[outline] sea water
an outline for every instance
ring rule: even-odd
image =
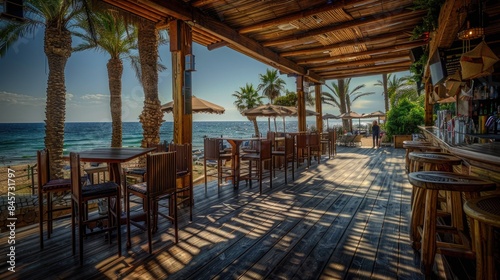
[[[36,160],[36,151],[44,148],[45,123],[0,123],[0,166],[23,164],[34,164]],[[64,153],[67,154],[71,151],[76,152],[101,147],[109,147],[111,142],[111,123],[96,122],[65,123],[64,146]],[[193,150],[203,150],[203,137],[250,137],[255,133],[253,123],[249,121],[198,121],[193,123],[192,142]],[[139,147],[142,140],[142,125],[138,122],[123,122],[122,127],[122,147]],[[259,132],[265,137],[270,125],[272,131],[283,131],[283,120],[276,120],[276,129],[272,118],[270,124],[267,120],[258,122]],[[173,122],[163,122],[160,131],[160,140],[169,142],[173,141]],[[286,120],[285,129],[290,132],[297,131],[297,120]],[[315,126],[315,120],[307,120],[307,127]]]

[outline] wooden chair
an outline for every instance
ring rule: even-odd
[[[310,151],[310,147],[308,144],[308,138],[307,134],[303,133],[300,133],[295,136],[296,154],[296,162],[297,162],[296,166],[298,169],[299,163],[303,160],[307,160],[307,166],[309,169],[311,159],[310,157],[311,153]]]
[[[320,163],[321,159],[320,141],[320,137],[321,138],[319,134],[315,132],[312,133],[308,134],[307,135],[307,144],[309,147],[309,153],[311,153],[310,158],[310,159],[314,156],[316,157],[317,161],[317,163]]]
[[[207,188],[208,176],[217,176],[219,190],[223,179],[228,178],[234,178],[234,172],[231,172],[231,168],[226,168],[223,163],[228,160],[232,160],[232,154],[226,153],[223,151],[221,149],[222,140],[215,138],[204,138],[204,172],[205,188],[205,192],[207,192]],[[207,173],[207,160],[212,160],[216,161],[216,173]]]
[[[192,154],[192,146],[190,143],[182,144],[176,144],[172,143],[168,145],[168,150],[176,153],[176,162],[177,170],[176,175],[178,183],[177,191],[179,192],[177,205],[185,203],[189,204],[190,221],[192,221],[192,208],[194,203],[193,190]]]
[[[123,171],[125,175],[125,178],[132,178],[140,181],[144,181],[145,179],[145,175],[147,171],[146,167],[144,165],[144,161],[142,161],[142,165],[140,162],[138,166],[130,168],[124,168]],[[151,143],[147,143],[146,146],[148,148],[155,148],[157,149],[152,152],[164,152],[168,151],[168,147],[167,142],[165,139],[163,142],[156,144]]]
[[[144,203],[144,209],[146,213],[146,228],[148,239],[148,248],[150,254],[152,254],[152,235],[157,224],[158,214],[172,221],[174,228],[175,243],[178,243],[178,232],[177,209],[173,205],[169,205],[169,215],[162,215],[158,210],[158,201],[161,199],[169,199],[169,201],[176,201],[178,192],[176,186],[177,171],[176,162],[176,152],[161,152],[161,153],[146,154],[146,167],[148,171],[146,174],[146,181],[136,184],[128,185],[126,189],[125,201],[127,220],[127,248],[131,246],[130,224],[132,223],[130,212],[130,194],[135,195],[143,199]],[[151,219],[154,219],[154,225]]]
[[[54,221],[53,213],[70,209],[72,208],[70,206],[54,208],[52,199],[54,193],[61,192],[70,191],[71,185],[71,179],[58,179],[50,180],[50,174],[49,151],[45,149],[37,151],[37,163],[38,193],[39,215],[39,229],[40,249],[43,250],[44,246],[43,240],[44,210],[44,194],[46,194],[47,208],[47,238],[49,239],[53,231],[53,219]]]
[[[328,151],[328,158],[331,159],[331,157],[335,155],[335,146],[336,148],[335,141],[336,143],[335,136],[335,131],[332,130],[322,134],[320,142],[322,146],[322,151],[324,146],[327,151]]]
[[[71,184],[72,210],[72,240],[73,256],[76,252],[75,241],[75,222],[78,226],[79,248],[79,261],[81,266],[83,263],[83,238],[91,234],[96,234],[104,231],[108,233],[108,239],[111,244],[111,231],[116,229],[117,239],[118,255],[121,256],[121,240],[120,219],[121,209],[120,186],[114,182],[108,182],[82,186],[81,177],[80,159],[78,153],[70,152]],[[107,214],[105,217],[101,216],[94,218],[88,218],[87,207],[88,201],[97,199],[107,199],[108,206],[107,209]],[[99,220],[108,219],[102,230],[94,231],[90,233],[86,232],[87,226],[98,221]],[[112,203],[111,198],[114,198],[114,208],[112,208]]]
[[[275,178],[275,172],[277,168],[281,169],[281,166],[277,167],[275,165],[275,158],[278,157],[282,158],[281,163],[282,163],[285,176],[285,182],[287,185],[287,177],[288,163],[291,162],[291,166],[292,178],[294,181],[294,170],[295,150],[295,146],[294,137],[290,135],[286,135],[284,142],[284,149],[272,150],[272,161],[273,175]]]
[[[257,143],[257,151],[252,153],[246,153],[241,156],[242,161],[248,160],[248,174],[242,177],[246,182],[250,181],[250,187],[252,184],[252,180],[259,180],[259,190],[262,195],[262,184],[264,168],[264,163],[269,161],[269,172],[270,186],[272,189],[272,149],[270,140],[258,140]],[[252,173],[254,165],[256,168],[255,173]]]

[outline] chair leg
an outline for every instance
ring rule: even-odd
[[[83,226],[83,218],[80,213],[81,209],[82,211],[83,205],[78,205],[77,209],[78,213],[78,223],[79,241],[79,262],[81,267],[83,264],[83,240],[84,230],[85,230]]]
[[[175,203],[174,202],[173,212],[174,220],[173,225],[174,223],[174,231],[175,239],[175,243],[178,243],[178,218],[177,207],[175,207]],[[175,192],[173,195],[173,200],[176,201],[177,201],[177,195]]]
[[[125,212],[126,210],[127,223],[126,228],[127,226],[127,241],[126,245],[128,249],[129,248],[131,247],[131,242],[130,225],[131,221],[130,220],[130,196],[128,192],[128,190],[126,187],[125,192],[125,208],[126,206]]]
[[[40,250],[42,250],[44,249],[43,238],[43,219],[44,214],[43,211],[43,193],[39,192],[38,198],[39,208],[39,236]]]
[[[52,208],[52,194],[53,193],[49,192],[47,194],[47,239],[51,239],[50,238],[52,231],[52,218],[53,220],[52,213],[53,209]]]
[[[115,210],[116,226],[117,241],[118,253],[119,257],[123,256],[122,255],[122,247],[121,232],[121,212],[122,214],[121,207],[122,207],[120,201],[121,203],[121,191],[119,187],[117,194],[116,202],[115,204],[117,205]],[[110,208],[108,208],[108,212]]]
[[[71,201],[72,207],[71,219],[72,235],[72,255],[75,255],[76,251],[76,247],[75,240],[76,242],[75,229],[75,219],[76,215],[75,211],[75,203],[72,199]]]
[[[148,240],[148,248],[149,254],[152,254],[152,237],[151,218],[151,210],[155,211],[154,210],[154,207],[149,198],[149,197],[145,199],[145,202],[147,206],[146,217],[147,230]]]

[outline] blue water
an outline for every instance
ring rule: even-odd
[[[44,123],[0,123],[0,166],[20,164],[34,164],[36,161],[36,151],[44,148],[45,127]],[[79,151],[100,147],[109,147],[111,140],[111,123],[67,123],[65,127],[64,152]],[[214,137],[222,136],[233,137],[250,137],[254,132],[253,124],[249,121],[236,121],[218,122],[213,121],[209,122],[193,122],[193,149],[203,149],[203,136]],[[122,146],[127,147],[139,147],[142,139],[142,127],[140,123],[136,122],[125,122],[122,127],[123,136],[122,139]],[[163,122],[160,132],[160,137],[161,141],[166,140],[169,142],[173,140],[173,122]],[[268,130],[268,120],[263,121],[258,121],[259,131],[265,136]],[[291,120],[286,120],[286,131],[297,131],[297,121]],[[283,120],[276,120],[277,131],[283,131]],[[307,120],[307,126],[315,125],[315,120]],[[271,119],[271,130],[274,131],[274,123]],[[330,126],[334,123],[330,121]]]

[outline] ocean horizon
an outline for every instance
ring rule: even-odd
[[[45,122],[37,123],[0,123],[0,166],[7,166],[23,164],[36,164],[36,151],[44,148]],[[111,142],[111,122],[67,122],[65,125],[64,154],[102,147],[109,147]],[[203,137],[218,137],[222,136],[229,137],[251,137],[254,133],[253,123],[249,121],[193,121],[193,150],[203,149]],[[122,122],[122,147],[139,147],[142,140],[142,125],[138,122]],[[169,142],[173,140],[173,122],[167,121],[162,124],[160,131],[160,140]],[[283,132],[283,119],[276,119],[276,127],[273,119],[270,120],[271,131]],[[286,119],[285,124],[287,132],[297,131],[298,121]],[[261,119],[258,123],[260,133],[265,136],[268,130],[268,120]],[[340,120],[329,120],[329,127],[340,124]],[[315,126],[315,119],[307,120],[307,127]],[[326,120],[323,127],[326,129]]]

